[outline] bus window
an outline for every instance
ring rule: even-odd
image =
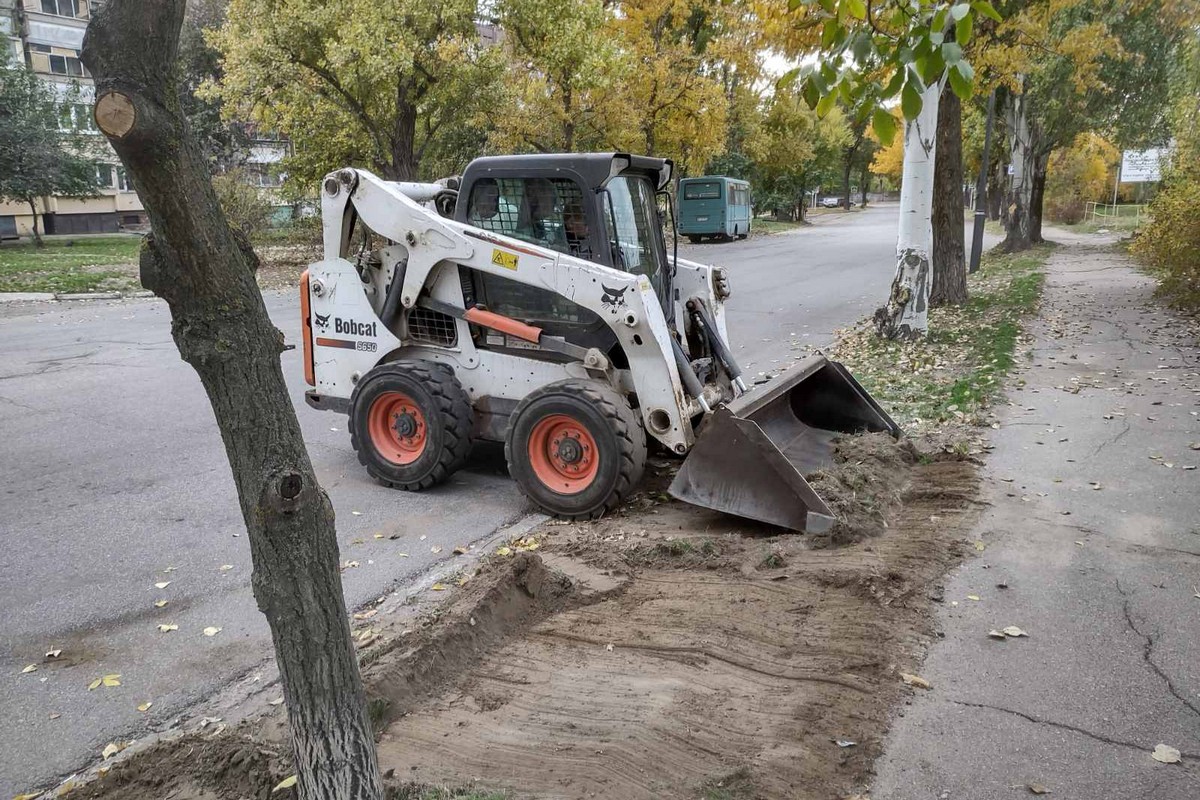
[[[688,200],[717,199],[721,198],[721,182],[713,181],[705,182],[691,182],[684,185],[684,198]]]

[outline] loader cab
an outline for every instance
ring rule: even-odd
[[[601,154],[542,154],[480,158],[472,162],[463,174],[454,216],[460,222],[648,278],[666,307],[671,275],[656,195],[671,182],[672,161],[617,153]],[[510,281],[501,276],[476,273],[471,277],[472,299],[492,311],[529,322],[580,345],[605,347],[615,342],[607,326],[598,316],[551,291]]]

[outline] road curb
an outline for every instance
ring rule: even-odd
[[[23,302],[49,302],[53,301],[62,302],[100,300],[138,299],[154,297],[153,293],[145,290],[133,292],[121,292],[67,293],[33,292],[0,292],[0,304]]]

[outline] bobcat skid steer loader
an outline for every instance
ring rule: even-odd
[[[322,182],[324,256],[301,277],[304,367],[310,406],[348,413],[352,445],[369,474],[386,485],[413,491],[435,486],[464,464],[474,440],[503,441],[511,475],[528,498],[549,513],[573,519],[597,517],[612,509],[638,486],[650,439],[673,454],[688,455],[669,491],[684,501],[800,531],[826,530],[833,515],[803,475],[830,462],[832,437],[844,432],[897,431],[896,425],[840,364],[813,355],[770,384],[748,391],[728,344],[723,306],[731,291],[725,270],[670,257],[658,203],[670,208],[671,161],[614,153],[489,157],[472,161],[461,178],[430,184],[386,182],[363,170],[345,169],[329,174]]]

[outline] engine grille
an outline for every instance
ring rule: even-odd
[[[456,320],[452,317],[434,310],[419,307],[411,310],[408,317],[408,335],[412,340],[444,346],[454,346],[457,342],[457,331]]]

